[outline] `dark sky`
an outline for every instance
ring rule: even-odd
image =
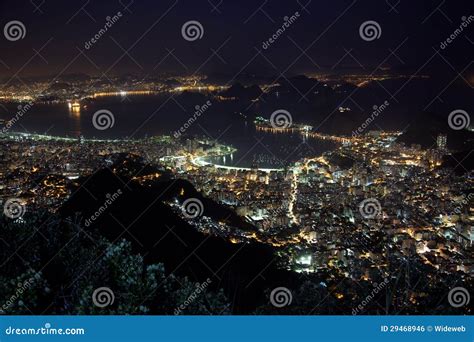
[[[269,74],[354,70],[370,73],[379,65],[402,71],[414,72],[423,66],[422,72],[430,74],[465,70],[470,78],[474,69],[468,65],[472,62],[474,37],[474,21],[438,56],[434,50],[460,26],[463,16],[473,15],[473,1],[383,0],[334,0],[330,1],[304,0],[170,0],[90,0],[0,0],[0,77],[39,75],[54,75],[62,71],[66,73],[80,72],[99,75],[106,71],[108,76],[127,73],[150,74],[170,73],[192,74],[199,68],[200,73],[234,73],[242,70],[248,73]],[[181,36],[181,25],[190,20],[198,20],[204,28],[203,38],[190,43]],[[12,20],[20,20],[26,27],[25,39],[11,42],[4,38],[3,27]],[[369,42],[362,40],[359,34],[359,26],[368,19],[378,22],[382,30],[380,38]],[[120,10],[124,16],[88,51],[83,47],[105,24],[107,16],[114,16]],[[301,16],[265,51],[261,45],[283,24],[284,17],[293,15],[297,10]],[[305,55],[301,53],[311,44]],[[212,53],[219,48],[218,56]],[[396,49],[395,56],[390,53]]]

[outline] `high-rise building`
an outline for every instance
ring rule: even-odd
[[[445,134],[439,134],[437,137],[437,146],[439,150],[446,151],[447,149],[447,135]]]

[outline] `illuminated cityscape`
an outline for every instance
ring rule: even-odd
[[[452,305],[452,289],[460,289],[467,299],[473,292],[474,256],[474,153],[472,63],[461,46],[431,50],[440,41],[437,20],[414,31],[422,47],[403,37],[393,38],[388,23],[355,16],[358,23],[338,21],[345,11],[334,4],[322,6],[336,19],[317,30],[321,36],[308,33],[310,25],[328,18],[312,13],[299,3],[267,8],[274,18],[260,8],[246,15],[232,5],[217,23],[215,9],[202,15],[196,5],[189,6],[208,21],[185,20],[178,15],[165,16],[175,5],[136,5],[139,19],[123,4],[89,6],[106,19],[104,29],[98,15],[91,25],[85,7],[68,17],[68,37],[48,25],[41,33],[32,20],[26,32],[32,41],[17,39],[24,45],[6,34],[0,50],[0,183],[0,280],[5,286],[0,291],[0,314],[234,315],[472,315],[472,305]],[[112,300],[106,305],[97,304],[96,292],[104,287]],[[287,296],[284,305],[274,302],[277,288]],[[380,37],[368,37],[363,29],[368,22]],[[41,49],[35,45],[50,33],[56,36]],[[32,49],[34,62],[17,60]],[[60,13],[69,13],[66,4],[57,4]],[[163,13],[166,25],[150,14]],[[197,32],[195,37],[185,30],[188,23]],[[259,25],[264,18],[270,19],[265,30]],[[470,17],[463,16],[461,24],[467,27]],[[457,44],[467,44],[456,32]]]

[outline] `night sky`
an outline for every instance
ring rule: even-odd
[[[19,20],[26,26],[25,39],[11,42],[0,36],[0,80],[16,74],[21,77],[37,75],[54,75],[60,72],[117,75],[129,73],[157,75],[168,73],[188,75],[197,71],[204,74],[221,73],[230,75],[239,71],[261,75],[356,71],[370,74],[377,66],[402,73],[414,73],[421,67],[424,74],[462,73],[467,79],[473,76],[472,55],[474,38],[472,22],[439,56],[435,50],[461,25],[462,18],[473,14],[473,1],[391,1],[376,0],[366,1],[340,0],[332,1],[300,0],[296,1],[226,0],[95,1],[33,0],[1,0],[0,5],[1,29],[10,21]],[[190,20],[198,20],[204,28],[203,38],[190,42],[181,36],[181,25]],[[382,29],[380,38],[369,42],[362,40],[359,34],[359,25],[368,20],[376,20]],[[83,46],[106,24],[106,17],[121,11],[123,17],[87,51]],[[285,16],[292,16],[297,10],[301,16],[265,51],[261,44],[282,26]]]

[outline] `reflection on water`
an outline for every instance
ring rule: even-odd
[[[127,102],[120,97],[106,97],[69,103],[35,104],[11,131],[27,132],[70,137],[84,136],[86,138],[111,139],[124,138],[140,138],[158,135],[170,135],[185,124],[194,112],[196,104],[204,103],[209,98],[206,94],[185,94],[178,99],[179,105],[164,95],[134,96],[127,96]],[[325,140],[291,131],[280,133],[256,129],[253,120],[245,118],[237,114],[240,109],[238,104],[217,102],[187,129],[185,134],[204,136],[232,146],[238,150],[232,155],[224,156],[207,161],[217,164],[231,166],[269,168],[283,168],[305,157],[320,155],[324,152],[333,149],[337,142],[330,140]],[[94,128],[92,118],[95,111],[106,109],[113,113],[115,121],[113,128],[101,131]],[[16,109],[16,104],[6,104],[7,110],[0,110],[0,119],[10,120]]]
[[[233,136],[233,139],[224,138],[222,142],[230,144],[238,150],[231,155],[210,158],[206,161],[219,165],[245,167],[250,169],[251,167],[278,169],[288,167],[298,160],[309,157],[319,156],[324,152],[332,149],[337,145],[333,142],[316,139],[309,139],[304,135],[296,133],[275,133],[260,131],[254,131],[252,135]]]
[[[70,121],[70,129],[73,136],[77,137],[81,135],[81,107],[80,103],[76,102],[68,102],[69,115]]]

